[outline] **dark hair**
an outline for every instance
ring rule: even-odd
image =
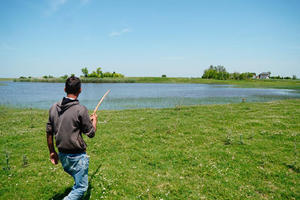
[[[81,87],[81,80],[77,77],[76,77],[73,75],[67,79],[65,85],[65,90],[67,94],[74,94],[78,93]]]

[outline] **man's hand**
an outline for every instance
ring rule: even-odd
[[[97,114],[92,114],[90,117],[90,119],[93,123],[93,121],[97,121]]]
[[[58,156],[56,152],[51,152],[50,155],[50,161],[53,162],[51,163],[55,165],[58,164],[58,160],[59,160]]]
[[[58,164],[58,161],[59,159],[54,147],[53,140],[53,134],[49,133],[47,133],[47,142],[50,154],[50,160],[54,165]]]
[[[92,122],[92,124],[96,132],[97,126],[97,114],[95,113],[96,114],[92,114],[90,117],[90,118]]]

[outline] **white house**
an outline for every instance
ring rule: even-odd
[[[270,77],[270,72],[263,72],[259,74],[258,77],[260,79],[269,79]]]

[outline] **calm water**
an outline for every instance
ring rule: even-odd
[[[235,88],[227,85],[185,84],[166,84],[118,83],[107,83],[101,84],[87,83],[82,85],[82,92],[79,97],[80,102],[88,107],[88,109],[94,109],[99,100],[108,89],[111,89],[111,93],[107,97],[101,107],[101,109],[120,109],[143,108],[154,108],[173,107],[177,105],[212,104],[219,104],[241,102],[244,97],[247,102],[262,102],[280,99],[295,98],[300,98],[300,94],[296,93],[292,90],[280,89]],[[0,87],[0,104],[18,107],[29,107],[47,109],[55,102],[59,100],[65,95],[63,83],[41,83],[19,82],[1,82]]]

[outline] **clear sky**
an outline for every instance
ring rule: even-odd
[[[59,76],[73,73],[80,76],[82,66],[94,71],[98,67],[102,67],[103,71],[115,71],[130,76],[160,76],[165,73],[169,76],[199,77],[209,65],[224,65],[228,72],[260,72],[271,71],[273,75],[290,76],[295,74],[300,78],[300,0],[165,0],[25,0],[0,0],[0,77],[38,76],[49,75]]]

